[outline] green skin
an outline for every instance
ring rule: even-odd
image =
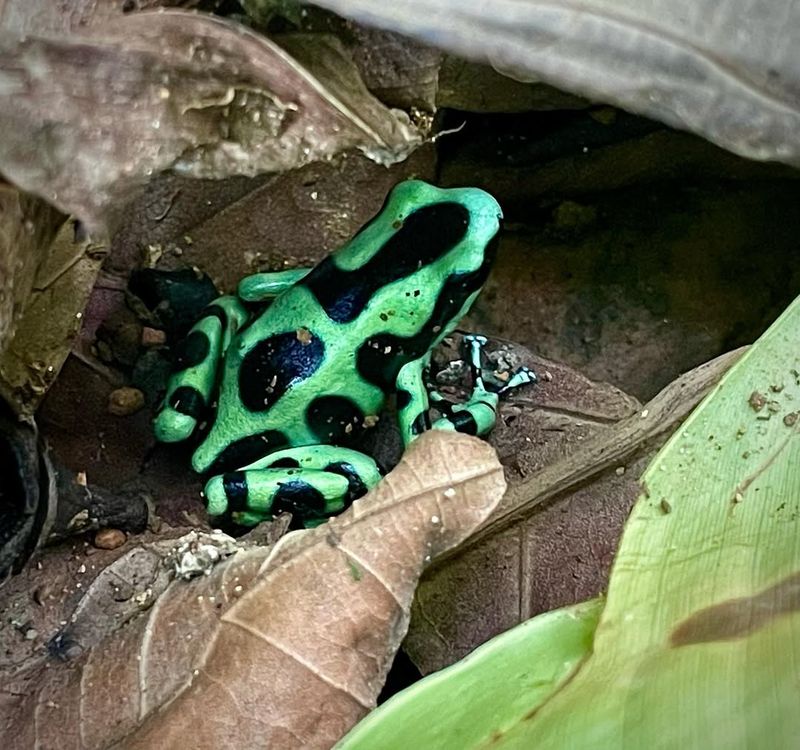
[[[498,231],[502,213],[494,198],[477,188],[440,189],[419,181],[406,181],[393,188],[382,211],[347,244],[313,269],[257,274],[241,280],[237,295],[218,298],[194,327],[179,351],[162,408],[154,421],[157,439],[171,443],[189,438],[210,408],[221,371],[216,413],[208,431],[192,457],[193,468],[201,473],[222,471],[209,479],[205,491],[210,516],[228,516],[241,525],[253,525],[287,509],[311,526],[340,511],[378,482],[381,474],[372,458],[345,446],[365,428],[373,424],[390,394],[398,397],[398,420],[405,445],[427,428],[457,430],[483,435],[494,427],[499,394],[536,379],[532,372],[522,367],[497,394],[486,389],[479,366],[483,337],[465,337],[475,390],[465,404],[452,404],[426,389],[424,375],[433,348],[452,331],[476,299],[491,265],[490,245]],[[431,424],[428,415],[431,398],[443,416]]]

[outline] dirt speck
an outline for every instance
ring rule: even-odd
[[[758,391],[753,391],[748,399],[748,403],[752,409],[756,412],[760,412],[766,404],[767,400],[765,396]]]

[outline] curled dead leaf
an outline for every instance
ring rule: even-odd
[[[114,223],[119,211],[155,173],[171,168],[189,176],[217,178],[231,175],[281,171],[326,158],[349,148],[358,148],[381,164],[399,161],[422,140],[407,119],[383,106],[368,93],[355,68],[334,38],[317,39],[304,65],[273,42],[226,19],[177,10],[151,13],[136,13],[91,26],[85,36],[19,36],[11,32],[0,32],[0,122],[6,135],[0,143],[0,168],[9,179],[84,220],[92,230]]]
[[[328,748],[372,707],[408,625],[410,605],[420,573],[432,558],[462,541],[488,517],[505,490],[503,471],[491,446],[470,436],[432,431],[420,437],[384,481],[341,516],[320,527],[284,537],[275,547],[240,551],[209,573],[188,583],[173,580],[146,613],[110,635],[68,666],[50,663],[27,678],[27,688],[14,688],[20,695],[4,708],[0,744],[9,749],[48,746],[63,748],[183,748],[189,737],[194,748]]]

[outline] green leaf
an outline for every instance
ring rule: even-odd
[[[517,723],[529,720],[539,706],[570,679],[578,666],[589,654],[603,600],[595,599],[581,604],[547,613],[531,620],[489,641],[463,660],[420,681],[373,712],[336,746],[337,750],[381,749],[386,750],[423,747],[427,750],[463,750],[474,747],[481,747]]]
[[[796,746],[800,731],[800,682],[800,455],[800,302],[799,298],[742,358],[668,442],[642,478],[643,491],[629,519],[612,572],[606,604],[597,627],[592,650],[570,681],[545,696],[514,693],[514,700],[530,698],[527,714],[492,736],[492,748],[731,748]],[[426,681],[393,699],[349,735],[356,738],[376,717],[393,722],[392,744],[371,746],[466,747],[462,744],[436,745],[433,739],[459,705],[454,685],[446,684],[448,674],[456,675],[466,662],[438,675],[440,691],[428,697],[427,720],[419,721],[414,713],[399,714],[414,692],[422,694]],[[474,686],[491,685],[472,697],[468,718],[476,743],[497,725],[496,713],[503,703],[488,697],[505,670],[512,676],[514,662],[503,652],[517,630],[544,622],[553,614],[541,616],[491,642],[493,659],[486,658],[474,674]],[[568,633],[552,627],[540,642],[535,636],[512,646],[510,656],[526,662],[532,653],[559,646]]]

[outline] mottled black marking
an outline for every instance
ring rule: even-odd
[[[306,409],[306,421],[309,427],[315,434],[320,442],[327,444],[337,444],[349,442],[355,436],[363,431],[364,413],[353,401],[345,397],[328,395],[315,398]]]
[[[243,511],[247,509],[248,495],[248,489],[245,472],[240,471],[223,474],[222,481],[223,487],[229,506],[229,511]]]
[[[465,236],[469,226],[470,213],[463,205],[453,202],[442,202],[425,206],[413,212],[403,221],[402,225],[363,266],[352,271],[343,270],[337,267],[333,257],[328,257],[315,267],[303,282],[315,296],[329,317],[336,322],[344,323],[353,321],[381,287],[412,274],[424,266],[431,264],[454,248]]]
[[[192,331],[175,347],[173,358],[172,372],[177,373],[198,365],[204,361],[209,354],[210,350],[210,343],[206,333],[199,331]]]
[[[327,465],[324,469],[324,471],[343,476],[348,480],[348,492],[344,499],[345,507],[349,506],[353,501],[367,493],[368,488],[353,465],[344,461],[339,461]]]
[[[386,393],[393,389],[399,371],[405,364],[418,358],[429,349],[442,330],[449,325],[460,311],[467,298],[482,287],[491,269],[496,249],[496,242],[491,242],[487,247],[482,265],[471,272],[451,274],[443,285],[430,316],[417,334],[409,337],[402,337],[391,334],[380,334],[366,339],[357,352],[356,363],[359,374],[367,381],[381,387]]]
[[[210,468],[211,473],[219,473],[232,470],[239,469],[267,455],[288,445],[288,440],[284,433],[276,430],[268,430],[261,433],[242,438],[228,445],[217,457]]]
[[[302,480],[295,479],[285,482],[281,482],[273,498],[271,513],[277,515],[282,512],[288,512],[295,516],[305,517],[318,517],[324,514],[326,509],[326,503],[324,495],[310,484]]]
[[[325,347],[321,339],[312,333],[306,344],[299,340],[297,332],[293,331],[272,336],[257,343],[244,357],[239,369],[239,394],[242,404],[251,412],[264,412],[276,403],[289,387],[309,377],[318,369],[324,358]]]
[[[416,416],[411,425],[411,430],[412,434],[417,435],[427,430],[431,429],[431,423],[430,416],[427,410],[421,412]]]
[[[300,468],[300,463],[296,459],[289,457],[283,457],[272,462],[267,465],[267,468]]]
[[[397,409],[402,410],[408,406],[413,400],[413,396],[411,392],[405,389],[398,389],[396,396]]]
[[[450,422],[454,425],[456,431],[471,435],[477,435],[478,430],[478,426],[476,421],[472,414],[467,410],[460,410],[452,413],[448,418]]]
[[[178,387],[171,395],[168,402],[169,406],[179,413],[198,419],[201,417],[205,410],[206,406],[205,400],[203,396],[195,387],[184,385]]]

